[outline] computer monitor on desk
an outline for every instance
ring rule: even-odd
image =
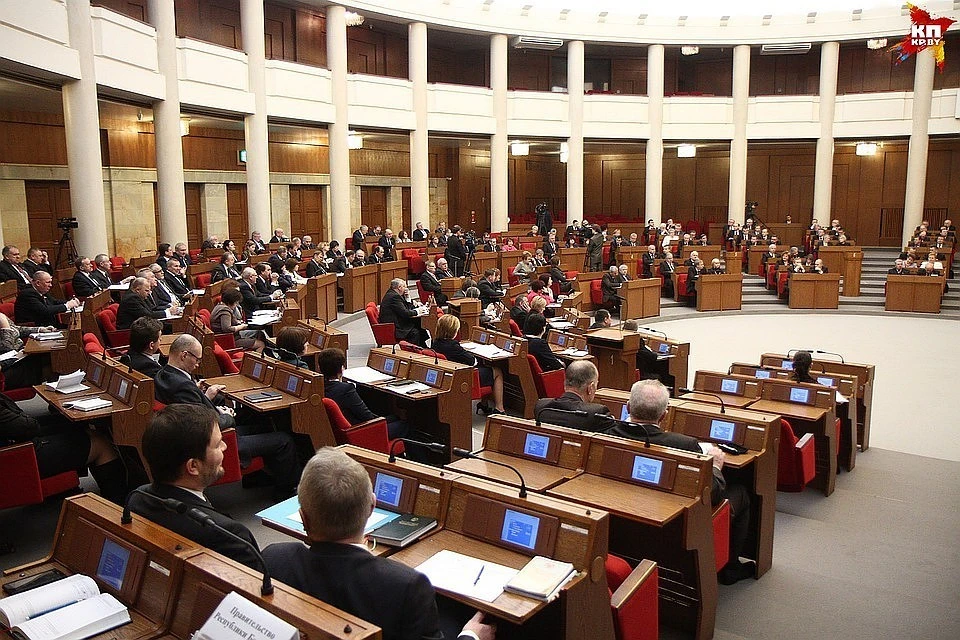
[[[243,358],[240,374],[256,382],[266,385],[271,385],[273,381],[276,365],[255,354],[248,354]]]

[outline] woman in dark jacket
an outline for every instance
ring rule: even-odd
[[[437,322],[436,333],[431,344],[434,351],[445,356],[450,361],[471,366],[477,366],[477,358],[464,349],[456,337],[460,328],[460,321],[455,315],[447,314],[440,317]],[[499,369],[486,366],[478,366],[480,385],[493,388],[490,396],[493,406],[482,403],[478,405],[478,409],[488,415],[492,413],[505,413],[503,402],[503,383],[502,374]]]

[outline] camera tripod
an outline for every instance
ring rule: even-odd
[[[74,263],[78,257],[78,253],[74,242],[72,238],[72,230],[66,227],[58,243],[58,248],[56,260],[54,264],[56,269],[61,269]],[[66,259],[65,263],[62,261]]]

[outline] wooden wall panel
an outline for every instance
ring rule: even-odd
[[[698,206],[726,206],[728,201],[729,152],[725,150],[699,150],[696,158],[677,158],[675,151],[668,151],[663,160],[663,180],[662,219],[687,220],[696,219]]]
[[[22,122],[19,116],[0,114],[0,140],[4,140],[0,147],[0,163],[55,165],[67,165],[65,133],[61,122],[47,124],[31,122]]]
[[[297,8],[295,12],[295,19],[296,61],[305,64],[322,67],[326,67],[326,49],[325,16],[322,12],[305,8]]]
[[[72,216],[69,192],[69,183],[64,181],[26,181],[25,186],[26,203],[30,226],[30,244],[46,251],[52,264],[56,260],[60,230],[55,226],[58,218]],[[22,259],[25,259],[28,247],[20,247]],[[60,268],[68,266],[63,259],[56,267]]]
[[[238,50],[242,49],[239,0],[175,0],[177,32],[178,36],[192,38]]]
[[[953,53],[947,61],[942,72],[935,73],[934,82],[934,90],[948,88],[956,88],[960,87],[960,63],[955,56],[960,49],[960,33],[956,32],[952,33],[948,33],[945,38],[946,41],[945,50]]]
[[[187,229],[187,242],[189,247],[200,247],[203,240],[201,201],[202,189],[202,185],[197,183],[186,183],[184,186]]]
[[[198,130],[191,128],[191,135],[182,137],[184,169],[230,170],[234,171],[243,170],[243,166],[238,161],[238,152],[245,147],[243,131],[225,130]]]
[[[509,161],[509,191],[510,215],[532,213],[539,202],[546,202],[552,211],[556,215],[566,210],[566,167],[555,155],[549,158],[529,156],[531,157],[511,157]]]
[[[911,57],[899,65],[893,65],[893,54],[885,49],[870,51],[860,44],[854,45],[840,46],[838,74],[838,94],[893,91],[912,91],[915,67],[915,58]]]
[[[548,54],[531,51],[510,49],[508,53],[508,87],[512,89],[522,89],[544,91],[550,91],[550,62]]]
[[[807,54],[767,56],[760,55],[758,48],[751,51],[750,75],[750,96],[777,95],[818,95],[819,88],[820,46],[814,46]]]
[[[242,251],[245,239],[250,237],[247,202],[247,189],[245,184],[227,184],[226,189],[229,238],[234,240],[238,250]]]
[[[118,13],[147,24],[148,20],[147,0],[91,0],[90,4],[93,6],[98,6],[106,8]]]
[[[320,187],[313,185],[290,185],[290,213],[291,227],[290,231],[291,237],[307,235],[311,235],[314,240],[325,237],[323,222],[323,200]]]
[[[387,227],[387,212],[386,208],[387,194],[387,187],[377,187],[361,186],[361,219],[366,224],[372,228],[376,226]]]
[[[647,95],[647,60],[645,56],[635,58],[612,58],[611,65],[610,92],[635,95]]]
[[[489,55],[487,51],[474,50],[462,51],[454,51],[428,45],[428,59],[427,70],[429,83],[446,83],[485,87],[489,87]]]
[[[490,198],[490,152],[461,146],[456,153],[459,166],[458,180],[449,184],[448,201],[450,191],[457,191],[457,208],[450,207],[451,215],[457,214],[455,223],[481,230],[489,228],[490,214],[489,206]],[[475,222],[471,223],[470,211],[475,211]]]
[[[296,14],[291,8],[268,4],[264,4],[265,36],[265,58],[270,59],[296,61],[296,55],[294,19]]]
[[[105,143],[102,155],[104,166],[123,167],[151,168],[155,167],[155,138],[151,132],[108,129],[105,133]]]
[[[394,34],[375,31],[370,29],[356,27],[347,29],[347,56],[348,72],[403,78],[408,78],[407,39]]]

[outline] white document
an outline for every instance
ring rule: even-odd
[[[474,353],[487,358],[498,358],[511,356],[513,354],[498,347],[494,344],[487,344],[483,345],[480,345],[473,350]]]
[[[342,377],[357,383],[371,384],[395,379],[394,376],[389,375],[367,366],[349,368],[344,370]]]
[[[92,577],[76,574],[44,586],[0,599],[0,621],[4,626],[11,627],[48,612],[78,601],[97,596],[101,592]]]
[[[0,354],[0,362],[16,359],[20,353],[20,352],[16,350],[12,350],[4,353]]]
[[[201,288],[199,289],[192,289],[190,293],[194,295],[203,295],[205,291],[205,289]]]
[[[267,309],[269,310],[258,310],[253,312],[253,317],[269,315],[273,315],[277,312],[275,310],[271,310]]]
[[[237,640],[241,638],[274,638],[278,640],[297,640],[300,632],[292,625],[235,592],[231,592],[221,602],[196,634],[195,638],[215,640]]]
[[[178,308],[175,313],[170,307],[165,310],[165,318],[169,319],[178,318],[182,316],[183,312],[182,308]]]
[[[401,385],[394,385],[389,387],[392,391],[403,394],[409,394],[429,390],[431,387],[420,382],[416,381],[410,381]]]
[[[550,320],[549,323],[552,328],[561,329],[569,329],[574,327],[574,324],[566,321],[560,320],[561,321],[554,320]]]
[[[492,602],[503,593],[504,587],[518,572],[519,570],[447,550],[442,550],[415,568],[426,576],[434,587],[488,602]]]
[[[113,284],[108,287],[109,290],[118,291],[124,291],[129,290],[129,282],[125,283]]]
[[[128,609],[112,595],[104,593],[48,613],[19,625],[20,632],[31,640],[83,640],[131,621]]]
[[[85,374],[84,370],[78,370],[70,374],[66,374],[59,376],[58,380],[54,382],[45,382],[46,386],[60,393],[67,394],[75,393],[89,389],[87,385],[82,384]]]
[[[72,409],[82,411],[92,411],[107,407],[112,405],[112,401],[95,396],[97,397],[87,398],[75,401],[63,403],[63,407],[67,409]]]
[[[466,350],[473,350],[480,346],[480,344],[475,342],[469,341],[464,341],[466,342],[461,342],[461,346]]]
[[[580,357],[588,355],[588,352],[584,350],[578,350],[574,347],[570,347],[561,352],[561,354],[566,355],[577,357]]]
[[[28,335],[35,340],[39,341],[60,340],[64,339],[63,331],[52,331],[54,332],[32,333]]]
[[[253,317],[249,320],[248,324],[258,326],[262,326],[270,324],[279,320],[279,314],[272,311],[265,312],[267,313],[255,312]],[[261,313],[261,316],[256,314]]]

